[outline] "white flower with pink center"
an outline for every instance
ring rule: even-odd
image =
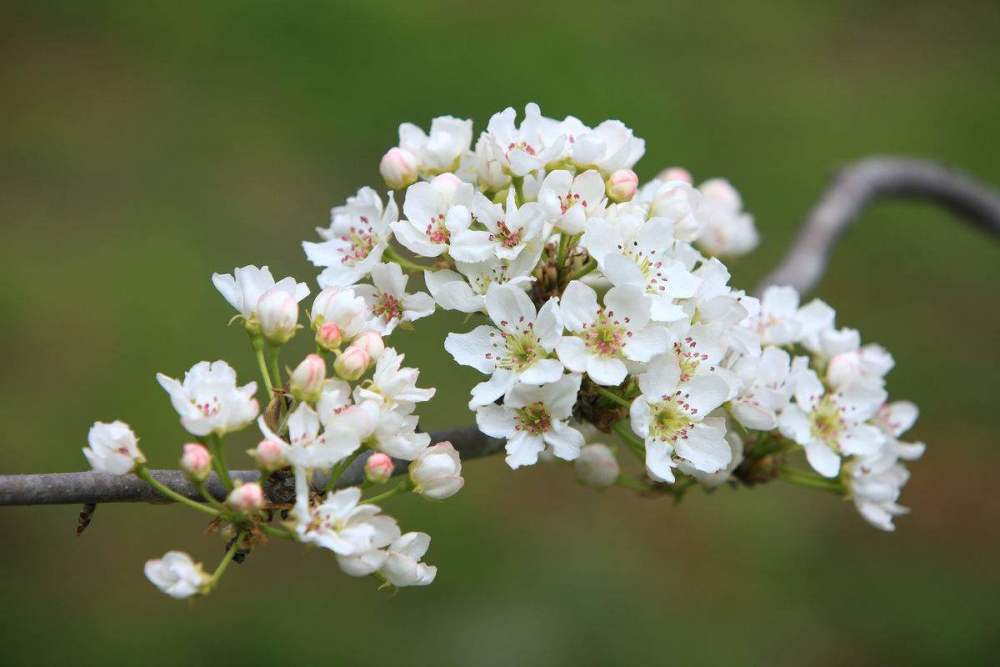
[[[258,425],[266,440],[282,445],[282,453],[285,460],[294,467],[307,470],[326,469],[341,461],[358,449],[360,442],[356,434],[345,428],[328,428],[324,433],[320,433],[320,420],[315,410],[306,403],[301,403],[288,417],[288,431],[287,440],[281,437],[270,428],[263,417],[258,418]]]
[[[322,242],[302,242],[307,257],[314,265],[325,268],[318,278],[320,287],[344,287],[352,285],[369,273],[372,267],[380,261],[389,241],[391,223],[398,219],[398,208],[390,192],[385,206],[375,190],[364,186],[355,196],[348,198],[347,204],[333,209],[329,228],[318,228],[317,233],[326,240]]]
[[[371,270],[372,285],[363,284],[354,286],[353,291],[363,298],[372,317],[367,325],[385,337],[391,334],[401,322],[411,322],[433,314],[435,307],[435,303],[432,297],[425,292],[407,293],[405,289],[409,278],[396,263],[375,265]]]
[[[336,325],[336,332],[342,342],[349,342],[362,333],[370,328],[371,313],[365,300],[352,288],[326,287],[315,297],[310,313],[310,318],[314,329],[321,330],[324,325]]]
[[[708,416],[726,400],[729,386],[716,375],[697,375],[686,381],[682,381],[683,371],[676,355],[669,353],[653,358],[646,372],[638,376],[641,395],[632,402],[630,410],[631,429],[645,441],[647,472],[656,480],[672,483],[675,479],[672,469],[682,461],[703,473],[714,473],[724,468],[731,461],[732,451],[725,439],[726,431],[724,419]]]
[[[435,271],[425,271],[424,276],[428,290],[438,305],[447,310],[455,310],[468,313],[485,312],[485,295],[492,284],[510,284],[515,285],[532,281],[531,273],[538,262],[544,246],[539,238],[511,261],[506,261],[493,257],[481,262],[455,262],[457,271],[447,269]]]
[[[670,322],[684,319],[688,316],[676,300],[690,298],[697,293],[701,281],[671,254],[674,243],[672,224],[662,218],[645,221],[627,214],[620,220],[613,222],[597,218],[589,221],[580,243],[596,261],[608,279],[616,286],[633,285],[642,288],[650,302],[651,319],[660,322]]]
[[[296,475],[297,501],[295,511],[297,537],[301,542],[310,543],[329,550],[342,557],[356,557],[387,546],[400,535],[396,520],[381,513],[379,506],[361,503],[361,490],[356,486],[329,493],[319,505],[310,508],[308,501],[308,486],[304,475]],[[357,569],[362,569],[363,563],[350,562],[347,573],[356,574]]]
[[[674,235],[678,240],[689,243],[694,242],[701,234],[703,223],[700,217],[700,210],[703,200],[702,194],[689,183],[677,180],[673,181],[653,180],[641,189],[636,199],[647,207],[647,215],[650,219],[663,218],[672,225]]]
[[[596,291],[579,281],[571,281],[560,299],[560,309],[565,327],[571,335],[561,337],[556,349],[559,357],[569,371],[587,374],[598,385],[614,386],[623,382],[628,374],[628,362],[645,362],[668,349],[674,338],[664,327],[650,324],[649,305],[641,288],[629,285],[611,288],[604,298],[604,306],[598,306]]]
[[[426,257],[436,257],[447,251],[453,236],[468,230],[472,221],[470,209],[473,200],[474,190],[473,185],[463,182],[453,174],[446,173],[435,177],[429,182],[416,183],[407,189],[403,209],[405,220],[391,223],[391,228],[396,239],[405,247],[418,255]]]
[[[413,368],[403,367],[404,356],[392,348],[386,348],[378,360],[371,380],[355,388],[353,393],[355,401],[359,404],[369,399],[381,404],[384,408],[406,414],[411,414],[415,409],[416,403],[430,400],[437,393],[435,388],[420,388],[416,386],[420,370]]]
[[[296,303],[302,301],[311,292],[305,283],[298,283],[292,276],[275,281],[267,266],[259,267],[250,265],[234,269],[233,274],[224,274],[214,273],[212,277],[213,284],[231,306],[239,312],[246,322],[252,326],[258,320],[258,303],[265,294],[276,292],[284,292],[293,298]]]
[[[443,116],[432,119],[429,135],[419,127],[410,123],[402,123],[399,127],[399,148],[405,150],[416,159],[418,170],[421,176],[428,177],[444,172],[456,170],[461,157],[470,150],[473,131],[471,120],[455,118],[451,116]]]
[[[791,396],[791,389],[787,382],[790,371],[790,357],[786,351],[775,347],[766,347],[759,357],[746,356],[739,359],[733,367],[734,375],[741,387],[737,395],[731,402],[731,411],[734,418],[742,425],[752,430],[769,431],[777,427],[777,416],[787,404]]]
[[[554,222],[556,228],[569,234],[582,234],[588,218],[599,215],[603,212],[605,205],[605,181],[596,170],[588,170],[574,177],[570,171],[556,170],[547,174],[541,185],[538,201],[544,208],[549,220]]]
[[[494,203],[479,193],[474,196],[472,211],[475,221],[483,226],[485,230],[471,228],[452,237],[450,252],[454,259],[465,262],[480,262],[494,257],[511,262],[539,240],[544,230],[544,211],[538,203],[532,202],[517,206],[514,189],[509,190],[505,207]]]
[[[88,434],[88,447],[83,449],[83,453],[95,471],[118,475],[125,475],[147,461],[138,447],[138,439],[129,425],[121,421],[115,421],[110,423],[94,422]]]
[[[490,318],[497,326],[482,325],[467,334],[450,333],[445,340],[445,348],[459,364],[470,366],[492,377],[474,388],[470,408],[491,403],[512,388],[517,381],[529,384],[544,384],[556,381],[563,374],[563,363],[551,356],[563,330],[557,299],[550,299],[537,313],[530,298],[515,285],[493,285],[486,294],[485,302]]]
[[[566,136],[561,132],[553,130],[558,122],[542,116],[537,104],[531,102],[525,106],[525,115],[519,127],[515,122],[517,112],[509,107],[491,117],[485,131],[476,143],[476,159],[478,171],[497,175],[495,183],[501,187],[505,185],[504,176],[514,175],[520,177],[535,171],[562,155],[566,142]]]
[[[794,401],[783,410],[777,423],[781,433],[804,447],[807,459],[815,471],[826,477],[836,477],[840,471],[841,456],[854,455],[864,457],[874,455],[887,438],[878,427],[864,422],[874,417],[886,398],[886,391],[873,383],[857,382],[828,392],[814,371],[808,369],[806,358],[797,358],[793,364],[792,376]]]
[[[476,414],[477,424],[482,432],[492,437],[506,439],[506,461],[512,469],[536,463],[540,453],[548,447],[556,457],[566,460],[576,460],[584,443],[584,437],[579,431],[568,424],[580,388],[581,376],[576,373],[563,376],[555,382],[539,386],[518,384],[507,395],[503,405],[485,405],[478,408]]]
[[[156,377],[162,387],[167,391],[185,429],[195,436],[204,436],[212,433],[221,436],[229,432],[240,430],[254,420],[260,410],[255,396],[257,386],[255,381],[237,388],[236,372],[223,360],[213,362],[199,362],[186,372],[182,383],[159,372]]]

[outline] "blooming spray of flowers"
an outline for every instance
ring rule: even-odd
[[[836,327],[834,310],[818,299],[802,305],[794,288],[771,287],[758,299],[732,287],[722,257],[749,253],[758,243],[757,231],[735,188],[722,178],[694,185],[688,171],[672,167],[641,187],[632,168],[644,153],[645,143],[620,121],[606,120],[592,129],[573,117],[554,120],[529,103],[519,124],[512,108],[495,114],[473,144],[472,121],[437,117],[428,132],[406,123],[378,167],[389,191],[364,187],[333,211],[318,240],[303,242],[306,257],[321,270],[305,326],[299,308],[312,290],[291,277],[276,281],[267,267],[246,266],[211,278],[248,335],[263,381],[241,384],[226,361],[198,362],[178,378],[157,374],[192,441],[183,445],[180,466],[203,498],[197,501],[164,485],[150,473],[132,428],[120,421],[93,424],[84,453],[95,471],[137,475],[166,496],[208,516],[229,543],[214,573],[176,550],[146,564],[146,577],[168,595],[183,598],[211,591],[228,565],[270,539],[286,539],[330,550],[346,575],[375,577],[386,588],[430,584],[438,571],[422,561],[431,541],[427,533],[403,531],[381,506],[392,495],[415,494],[438,501],[458,493],[464,483],[459,452],[448,442],[435,442],[418,428],[417,406],[435,396],[387,339],[440,309],[465,312],[478,321],[442,341],[456,363],[477,369],[484,379],[472,389],[469,407],[482,434],[505,440],[506,462],[513,469],[552,459],[572,461],[580,481],[597,489],[617,485],[647,496],[680,499],[691,487],[750,486],[777,479],[850,497],[865,521],[891,531],[894,517],[908,510],[896,503],[909,476],[904,463],[922,456],[924,446],[898,440],[918,417],[913,403],[889,401],[883,384],[894,360],[880,345],[863,345],[857,330]],[[254,425],[262,438],[248,453],[261,473],[257,481],[234,482],[227,467],[224,437]],[[280,355],[285,343],[308,328],[316,350],[283,373]],[[213,471],[229,494],[224,500],[211,494],[206,483]],[[363,469],[363,483],[344,487],[345,470]],[[634,455],[641,472],[625,473],[622,459]]]

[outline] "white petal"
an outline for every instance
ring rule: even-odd
[[[492,373],[495,367],[495,360],[493,356],[493,337],[500,335],[495,328],[486,325],[482,325],[467,334],[448,333],[445,343],[445,348],[453,357],[457,363],[475,368],[481,372],[487,374]]]

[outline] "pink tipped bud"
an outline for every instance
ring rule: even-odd
[[[396,190],[401,189],[417,181],[417,160],[412,153],[402,148],[394,147],[387,152],[380,161],[379,171],[389,188]]]
[[[315,339],[318,344],[325,349],[331,351],[338,349],[343,341],[343,336],[340,327],[335,323],[331,321],[329,322],[324,322],[317,330]]]
[[[291,394],[299,400],[312,402],[318,400],[324,382],[326,378],[326,364],[323,358],[316,354],[310,354],[297,366],[290,376],[289,385]]]
[[[353,381],[359,379],[366,371],[371,360],[370,355],[363,349],[352,344],[341,354],[338,357],[334,363],[334,369],[337,375],[342,379],[348,381]]]
[[[385,349],[385,345],[382,336],[376,332],[372,331],[366,331],[358,336],[352,343],[352,347],[357,347],[364,350],[372,360],[377,360]]]
[[[257,302],[257,316],[262,334],[271,344],[280,345],[286,343],[294,334],[297,326],[298,314],[298,304],[294,296],[286,291],[276,288],[272,288],[263,294]]]
[[[682,181],[691,184],[692,180],[691,174],[685,169],[681,167],[670,167],[665,169],[657,176],[657,180],[664,181]]]
[[[248,451],[252,458],[254,458],[260,468],[270,471],[283,467],[287,464],[284,457],[284,447],[281,443],[271,440],[263,440],[258,444],[256,448]]]
[[[183,446],[183,452],[180,462],[180,466],[187,476],[196,481],[204,481],[208,476],[211,469],[211,455],[207,449],[200,444],[194,443],[190,443]]]
[[[618,203],[628,201],[632,199],[636,192],[638,184],[638,177],[635,172],[629,169],[621,169],[612,173],[606,182],[606,189],[607,195],[611,201]]]
[[[364,470],[366,479],[370,482],[377,484],[382,484],[390,479],[394,470],[394,464],[389,456],[380,452],[375,452],[366,460]]]
[[[257,511],[263,508],[264,504],[264,495],[261,486],[255,482],[245,483],[235,488],[229,495],[226,502],[233,509],[242,513],[249,513]]]

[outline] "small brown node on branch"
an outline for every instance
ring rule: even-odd
[[[756,458],[747,458],[739,465],[733,473],[733,477],[737,479],[747,487],[769,482],[777,478],[784,463],[784,455],[779,452]]]
[[[291,397],[286,394],[284,388],[275,388],[273,397],[266,407],[264,414],[265,422],[272,431],[278,433],[283,418],[290,408],[292,403]]]
[[[581,386],[579,397],[574,409],[574,415],[589,422],[599,430],[605,433],[611,433],[614,424],[628,417],[628,408],[614,402],[598,393],[589,377],[584,377]]]
[[[78,537],[86,530],[91,523],[93,515],[96,511],[97,505],[96,503],[87,503],[83,505],[78,517],[78,523],[76,527],[75,532]]]
[[[283,468],[272,473],[265,481],[263,487],[264,494],[268,501],[273,506],[289,506],[293,504],[296,496],[294,474],[290,468]]]

